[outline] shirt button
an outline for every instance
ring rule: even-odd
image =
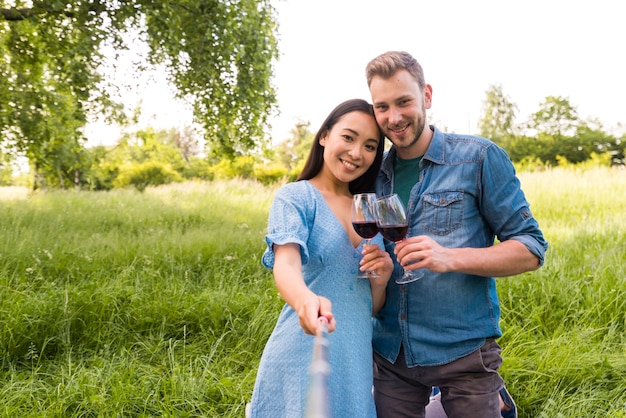
[[[400,318],[402,321],[406,320],[406,315],[402,314],[400,317]]]

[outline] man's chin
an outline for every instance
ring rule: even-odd
[[[396,147],[401,148],[407,148],[412,146],[414,142],[410,140],[411,139],[407,136],[402,136],[404,137],[398,137],[390,138],[390,140]]]

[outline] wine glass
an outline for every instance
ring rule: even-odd
[[[352,224],[357,234],[366,240],[365,245],[370,245],[371,240],[378,232],[377,220],[375,207],[376,197],[375,193],[363,193],[359,194],[355,194],[353,197],[351,213],[352,219]],[[369,270],[360,273],[357,277],[362,278],[379,277],[375,271]]]
[[[377,222],[380,233],[386,239],[393,242],[399,242],[404,239],[408,231],[408,220],[407,213],[402,202],[397,194],[393,194],[388,196],[377,199],[376,202]],[[420,279],[424,276],[423,272],[417,272],[403,269],[403,277],[394,281],[398,284],[406,284]]]

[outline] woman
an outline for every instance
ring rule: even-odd
[[[284,185],[277,192],[270,213],[266,240],[268,247],[263,256],[263,265],[272,269],[277,287],[285,303],[262,356],[249,411],[251,418],[266,417],[304,417],[313,343],[321,315],[328,319],[330,372],[328,380],[329,405],[332,416],[375,417],[372,389],[371,317],[384,303],[386,285],[393,269],[393,264],[378,235],[365,249],[361,237],[357,235],[351,223],[352,194],[372,191],[382,159],[384,139],[376,123],[372,106],[363,100],[355,99],[340,104],[328,116],[317,133],[304,169],[296,182]],[[365,279],[356,278],[358,271],[374,270],[381,277]]]

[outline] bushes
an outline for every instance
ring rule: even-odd
[[[284,165],[275,162],[270,164],[260,162],[252,156],[239,156],[232,160],[224,159],[209,168],[209,170],[213,175],[214,179],[226,180],[236,178],[253,179],[258,181],[263,184],[268,185],[285,181],[294,181],[301,170],[301,167],[297,170],[288,170]]]
[[[144,191],[146,187],[167,184],[174,182],[182,182],[183,178],[179,173],[166,164],[154,161],[148,161],[143,163],[137,163],[124,166],[120,168],[120,174],[112,181],[113,186],[122,188],[132,186],[140,191]]]

